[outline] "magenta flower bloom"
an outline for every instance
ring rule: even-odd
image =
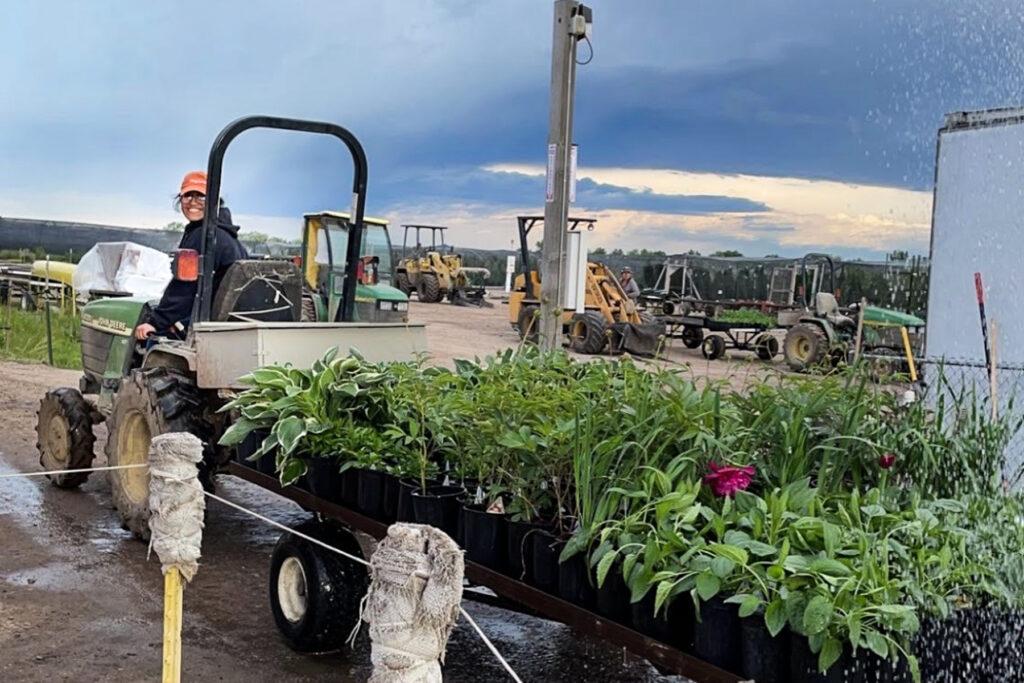
[[[892,453],[887,453],[880,456],[878,462],[879,466],[883,469],[890,469],[895,463],[896,459],[896,455]]]
[[[737,491],[746,490],[752,481],[755,471],[754,466],[721,466],[714,462],[709,462],[710,471],[703,479],[704,483],[711,487],[714,494],[719,497],[730,497]]]

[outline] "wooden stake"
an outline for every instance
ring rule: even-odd
[[[905,325],[900,327],[900,328],[905,354],[908,364],[911,382],[917,383],[918,378],[915,362],[913,356],[912,348],[910,343],[908,331]]]
[[[989,371],[991,410],[991,418],[994,422],[998,417],[998,387],[997,354],[998,350],[997,323],[994,317],[989,323],[989,340],[991,352],[991,363]]]
[[[163,649],[163,670],[162,683],[181,683],[181,640],[183,589],[180,573],[177,567],[171,567],[164,576],[164,626]]]
[[[857,321],[854,355],[854,364],[859,360],[861,352],[863,325],[866,305],[866,298],[862,298],[860,304]]]

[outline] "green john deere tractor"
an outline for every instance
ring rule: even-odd
[[[903,370],[901,357],[912,358],[910,330],[916,333],[924,329],[925,321],[916,316],[875,306],[865,306],[862,312],[859,304],[842,310],[834,294],[835,268],[831,257],[821,254],[809,254],[803,258],[801,266],[804,309],[788,317],[783,313],[778,314],[780,324],[789,328],[783,343],[784,356],[790,368],[799,372],[849,361],[856,357],[867,356],[881,375]],[[814,261],[818,267],[827,266],[829,291],[812,291],[807,278],[809,260]],[[904,333],[901,338],[892,334],[900,331]],[[913,377],[914,368],[907,368]],[[858,319],[861,328],[858,336]],[[823,277],[818,281],[824,283]]]
[[[200,470],[206,486],[234,454],[216,443],[232,418],[218,411],[240,386],[238,379],[258,367],[281,363],[307,368],[330,348],[357,349],[370,361],[405,360],[426,349],[424,327],[407,323],[408,299],[377,275],[379,266],[391,260],[385,224],[364,219],[367,165],[361,144],[348,130],[334,124],[259,116],[242,118],[228,125],[215,140],[209,156],[206,212],[202,228],[203,253],[214,252],[223,156],[232,139],[251,128],[270,128],[333,136],[345,143],[354,164],[352,214],[325,212],[305,216],[305,251],[295,260],[247,260],[236,262],[225,272],[215,293],[213,263],[195,252],[180,251],[175,259],[175,277],[197,280],[197,295],[185,340],[151,339],[149,344],[136,343],[132,332],[155,302],[133,297],[96,300],[82,308],[82,356],[84,371],[78,388],[61,388],[46,393],[39,406],[37,430],[41,464],[49,471],[89,468],[93,460],[94,424],[107,423],[106,455],[109,466],[146,464],[151,438],[161,433],[187,431],[202,437],[207,451]],[[142,467],[109,472],[113,502],[125,527],[141,538],[148,537],[148,470]],[[51,481],[60,488],[75,488],[85,481],[89,473],[51,474]]]

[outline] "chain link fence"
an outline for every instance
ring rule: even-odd
[[[985,360],[937,358],[926,358],[918,361],[921,377],[927,389],[926,400],[933,406],[943,405],[944,420],[948,423],[964,411],[973,409],[986,412],[989,416],[1005,419],[1012,434],[1004,448],[1003,478],[1017,491],[1024,486],[1024,425],[1024,364],[997,364],[991,374]]]

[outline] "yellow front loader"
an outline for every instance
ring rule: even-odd
[[[403,256],[396,269],[396,286],[407,294],[416,291],[419,301],[427,303],[439,303],[447,297],[452,304],[486,306],[490,305],[486,300],[484,287],[473,283],[470,277],[479,275],[485,280],[490,274],[488,269],[463,266],[463,257],[454,251],[453,247],[445,245],[444,236],[447,226],[404,225]],[[410,229],[415,230],[415,245],[409,254],[408,238]],[[430,248],[421,241],[421,232],[429,231],[431,235]]]

